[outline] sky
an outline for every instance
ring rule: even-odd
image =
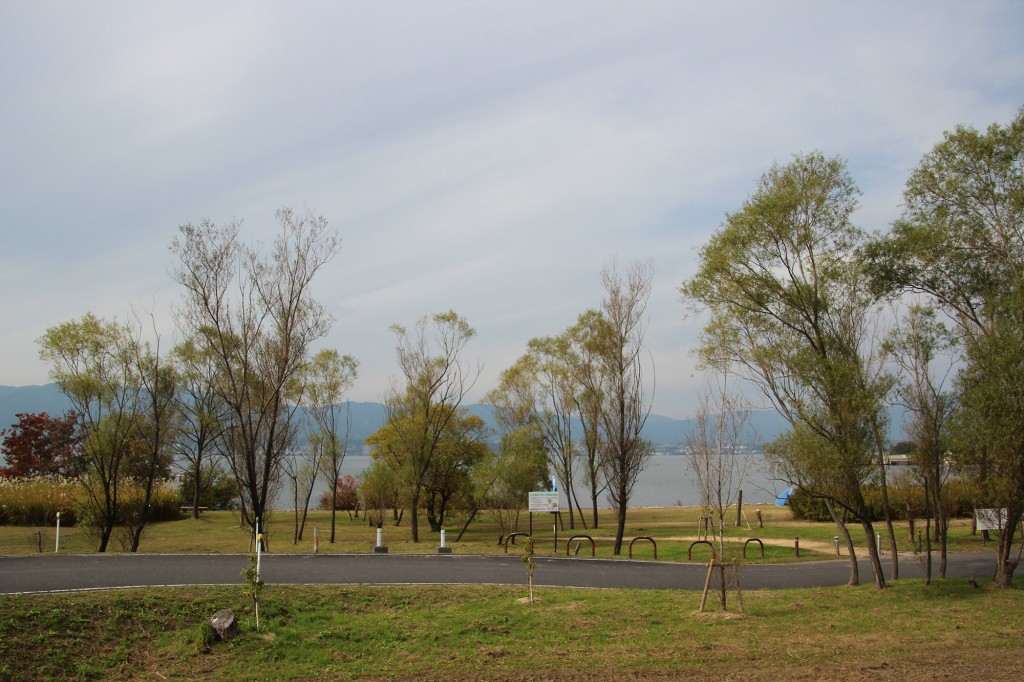
[[[281,206],[323,215],[342,238],[341,251],[317,277],[314,290],[336,321],[319,345],[356,356],[361,370],[350,399],[379,401],[397,370],[391,324],[411,326],[424,315],[455,309],[477,330],[465,356],[484,368],[468,399],[480,400],[534,337],[556,335],[602,301],[601,267],[651,260],[655,268],[645,336],[655,370],[653,413],[682,419],[693,414],[702,380],[693,355],[704,319],[680,302],[678,286],[696,271],[699,248],[744,201],[771,165],[814,150],[844,158],[863,196],[854,220],[863,230],[886,230],[899,215],[905,178],[947,129],[1009,122],[1024,100],[1024,2],[599,1],[253,2],[0,0],[0,385],[23,386],[50,381],[36,341],[48,328],[90,312],[111,320],[152,313],[163,340],[176,338],[171,311],[181,298],[169,245],[183,223],[241,221],[244,241],[270,243],[277,231],[274,213]]]

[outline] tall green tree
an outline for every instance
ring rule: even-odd
[[[401,383],[394,385],[385,401],[387,416],[382,436],[391,443],[390,449],[405,459],[410,483],[411,534],[413,542],[419,542],[419,509],[424,487],[450,423],[457,415],[460,406],[482,371],[480,366],[470,364],[463,356],[466,345],[476,334],[466,320],[452,311],[423,317],[412,330],[400,325],[393,325],[391,329],[397,340],[396,350]]]
[[[758,188],[737,213],[728,214],[725,223],[701,250],[698,273],[682,285],[681,294],[694,310],[709,312],[699,351],[703,367],[737,373],[760,390],[793,428],[782,447],[774,448],[782,473],[811,493],[828,498],[862,519],[876,587],[885,586],[873,529],[861,487],[875,469],[875,423],[883,406],[885,386],[867,364],[863,351],[870,338],[876,302],[867,292],[856,254],[864,235],[850,221],[859,193],[841,160],[813,153],[773,167],[761,178]]]
[[[1024,337],[1024,107],[1008,125],[993,124],[985,131],[959,125],[929,152],[909,177],[904,195],[905,211],[890,233],[875,240],[866,251],[875,290],[894,295],[906,292],[923,294],[952,321],[962,344],[965,365],[956,383],[959,399],[953,422],[957,459],[979,478],[988,505],[1006,510],[1008,521],[999,536],[995,585],[1009,587],[1018,561],[1011,555],[1014,535],[1024,509],[1024,419],[1019,418],[1024,399],[1024,348],[1019,340]]]
[[[358,376],[358,361],[350,355],[342,355],[335,349],[324,349],[314,355],[306,369],[304,399],[312,426],[310,440],[311,449],[321,449],[320,468],[329,484],[329,490],[338,491],[341,479],[341,469],[346,455],[350,423],[350,412],[344,398]],[[335,542],[336,528],[337,495],[332,495],[330,543]]]
[[[139,443],[139,429],[144,417],[143,386],[138,373],[139,344],[130,326],[101,319],[88,312],[80,319],[49,328],[39,340],[41,358],[51,364],[50,376],[70,402],[79,419],[83,470],[82,483],[85,494],[86,516],[98,531],[98,552],[105,552],[115,527],[122,519],[124,491],[135,451]]]
[[[336,255],[340,242],[323,217],[282,209],[275,213],[281,229],[268,253],[241,243],[239,222],[218,226],[208,220],[181,226],[170,248],[180,261],[172,274],[184,289],[184,300],[178,310],[179,326],[185,337],[192,339],[216,364],[215,390],[230,420],[221,445],[232,473],[238,483],[243,518],[252,529],[265,515],[280,478],[282,461],[296,439],[299,376],[308,359],[311,345],[329,331],[333,319],[313,295],[312,280]]]

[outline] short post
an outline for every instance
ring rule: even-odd
[[[876,545],[879,556],[883,553],[882,543],[881,538],[881,532],[876,532]]]
[[[56,532],[55,549],[55,553],[59,553],[60,531],[60,519],[61,513],[57,511],[56,516]]]
[[[318,554],[318,543],[319,535],[318,528],[314,528],[314,554]]]
[[[795,557],[799,557],[800,556],[799,549],[799,537],[795,537]]]
[[[736,527],[741,527],[742,515],[743,493],[744,491],[740,490],[738,492],[737,506],[736,517]]]
[[[834,539],[836,555],[839,556],[840,554],[840,537],[838,536],[834,536]]]
[[[388,548],[382,544],[382,527],[378,526],[376,530],[376,544],[373,549],[374,553],[388,553]]]
[[[452,548],[446,546],[446,530],[442,529],[440,532],[440,545],[437,550],[439,554],[452,554]]]
[[[762,511],[758,508],[756,511],[756,515],[757,523],[758,528],[763,528],[763,522],[761,512]]]

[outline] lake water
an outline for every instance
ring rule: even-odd
[[[700,496],[686,455],[655,454],[647,467],[639,476],[630,501],[631,507],[668,507],[678,505],[700,505]],[[763,456],[759,454],[742,455],[749,458],[748,472],[742,485],[744,504],[771,504],[787,486],[769,479],[765,470]],[[370,465],[371,459],[368,455],[347,455],[342,466],[342,474],[357,476]],[[290,509],[294,506],[286,483],[272,505],[276,509]],[[580,478],[575,486],[576,496],[585,508],[589,506],[589,492]],[[320,497],[327,489],[326,481],[317,482],[310,505],[315,508]],[[567,509],[568,505],[564,492],[560,491],[560,508]],[[603,508],[611,506],[603,494],[598,505]]]

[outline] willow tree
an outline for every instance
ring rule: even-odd
[[[325,478],[331,491],[331,521],[330,542],[335,543],[336,527],[337,496],[341,480],[341,469],[346,456],[351,417],[347,402],[342,405],[346,393],[353,384],[358,374],[358,361],[350,355],[342,355],[335,349],[324,349],[317,353],[306,367],[304,399],[311,423],[310,449],[320,452],[319,467]]]
[[[482,368],[469,364],[463,356],[466,344],[475,336],[475,330],[453,310],[421,319],[412,330],[400,325],[393,325],[391,329],[397,339],[396,352],[401,378],[391,389],[385,401],[387,420],[379,433],[407,469],[410,489],[409,496],[412,541],[419,542],[419,510],[425,485],[451,422],[459,416],[459,407],[479,376]]]
[[[265,516],[279,480],[283,458],[294,443],[297,430],[296,414],[300,374],[308,358],[311,344],[328,333],[333,319],[313,296],[312,280],[337,252],[340,242],[323,217],[282,209],[275,213],[281,229],[268,254],[241,242],[239,222],[218,226],[208,220],[181,226],[170,248],[180,260],[172,275],[184,288],[184,299],[177,312],[183,334],[212,358],[216,369],[214,389],[230,421],[221,444],[238,487],[243,518],[252,529]]]
[[[68,399],[79,420],[79,429],[81,434],[82,482],[86,520],[98,533],[98,552],[105,552],[115,527],[122,522],[133,461],[140,450],[140,430],[146,411],[144,388],[139,373],[140,344],[130,326],[101,319],[88,312],[79,320],[70,321],[48,329],[39,340],[41,358],[51,363],[50,377]]]
[[[775,450],[791,483],[830,500],[859,518],[863,524],[876,587],[884,587],[885,581],[862,487],[875,470],[875,423],[883,407],[884,387],[862,353],[871,338],[875,300],[867,293],[856,255],[864,236],[850,221],[859,193],[841,160],[813,153],[773,167],[761,178],[758,188],[737,213],[728,214],[725,223],[701,250],[698,273],[680,287],[684,299],[696,311],[707,311],[710,316],[701,336],[700,359],[704,367],[737,374],[758,388],[792,427],[786,447]]]
[[[909,178],[904,195],[905,211],[890,233],[876,240],[866,252],[876,291],[923,294],[953,322],[963,349],[964,367],[955,384],[959,400],[951,422],[955,457],[965,469],[974,473],[981,486],[985,504],[1005,510],[1005,524],[998,543],[995,585],[1009,588],[1017,563],[1012,553],[1014,534],[1024,509],[1024,263],[1024,107],[1007,127],[995,123],[984,131],[958,125],[925,156]]]

